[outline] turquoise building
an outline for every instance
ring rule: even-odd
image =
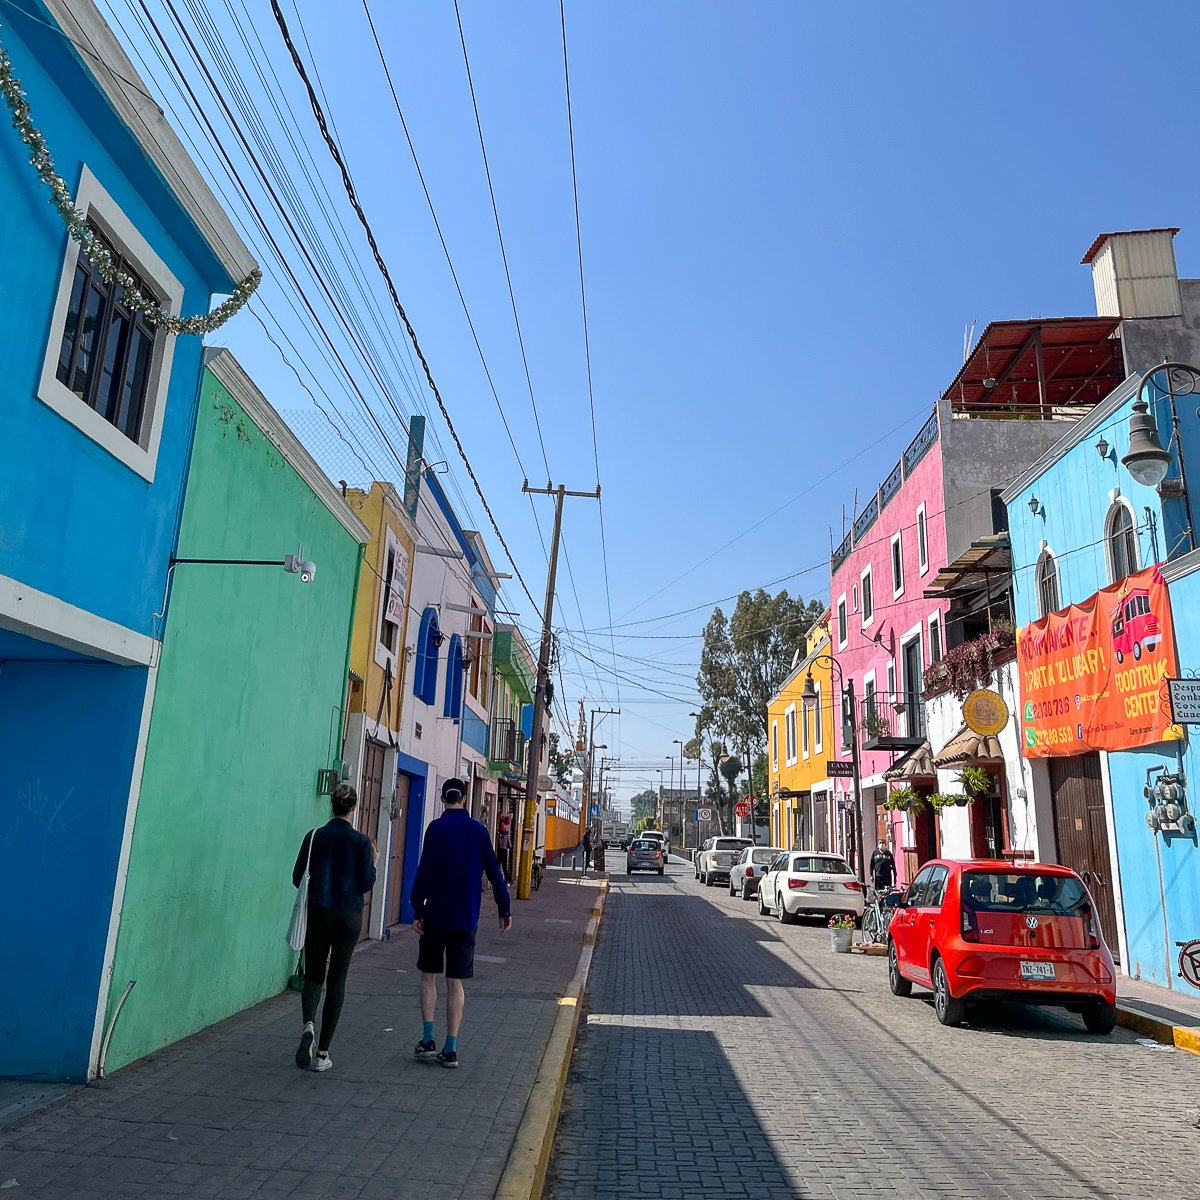
[[[30,108],[26,117],[13,82],[5,97],[22,128],[0,121],[0,285],[10,300],[0,330],[0,756],[0,908],[22,919],[0,923],[0,1075],[79,1081],[97,1073],[104,1047],[104,1012],[160,651],[160,615],[176,539],[200,388],[203,327],[179,319],[209,314],[215,296],[246,295],[258,276],[248,251],[91,0],[18,0],[0,7],[0,43]],[[93,249],[84,254],[31,164],[28,140],[42,138],[83,222],[75,230]],[[113,283],[115,266],[128,282]]]

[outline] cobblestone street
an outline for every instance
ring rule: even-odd
[[[1179,1050],[1144,1046],[1127,1030],[1093,1038],[1076,1017],[1047,1011],[992,1010],[961,1029],[942,1028],[920,988],[906,1001],[888,993],[885,959],[832,954],[827,931],[816,921],[788,927],[758,914],[758,905],[694,883],[691,865],[675,861],[667,877],[615,875],[593,964],[585,1023],[580,1028],[548,1190],[557,1199],[642,1196],[678,1200],[746,1196],[851,1197],[920,1196],[1071,1200],[1077,1197],[1196,1197],[1200,1191],[1200,1059]]]

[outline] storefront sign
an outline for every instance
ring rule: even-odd
[[[1021,702],[1022,752],[1028,758],[1077,755],[1091,750],[1119,750],[1163,742],[1172,723],[1163,682],[1176,671],[1174,634],[1167,589],[1157,566],[1137,573],[1079,603],[1020,629],[1018,638]]]
[[[403,548],[396,544],[393,566],[392,578],[388,582],[388,594],[385,615],[386,620],[398,626],[402,626],[407,593],[408,558]]]
[[[826,764],[827,778],[853,778],[853,763],[833,760],[827,760]]]
[[[993,736],[998,734],[1006,727],[1009,717],[1009,709],[1002,696],[993,690],[980,689],[971,693],[963,703],[963,718],[968,727],[974,732],[983,736]]]
[[[1167,681],[1168,685],[1172,719],[1176,724],[1200,724],[1200,679],[1171,679]]]

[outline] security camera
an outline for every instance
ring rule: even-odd
[[[317,570],[316,564],[310,560],[302,560],[299,564],[299,569],[300,579],[302,583],[307,584],[313,582],[316,576]]]

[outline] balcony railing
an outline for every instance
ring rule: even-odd
[[[847,533],[841,543],[831,556],[831,570],[836,571],[841,564],[850,555],[852,548],[852,533]]]
[[[906,478],[929,450],[937,441],[939,431],[937,407],[905,451],[902,459],[904,474]]]
[[[863,750],[908,750],[920,745],[926,737],[924,707],[921,694],[917,692],[882,693],[874,692],[861,699],[859,721]]]
[[[492,722],[489,760],[492,764],[511,770],[519,769],[524,765],[525,737],[523,732],[511,719],[499,718]]]
[[[878,493],[876,493],[853,523],[853,535],[856,546],[862,536],[878,517],[880,507]]]
[[[879,490],[880,508],[884,508],[900,490],[903,480],[902,464],[898,462],[892,472],[883,483]]]

